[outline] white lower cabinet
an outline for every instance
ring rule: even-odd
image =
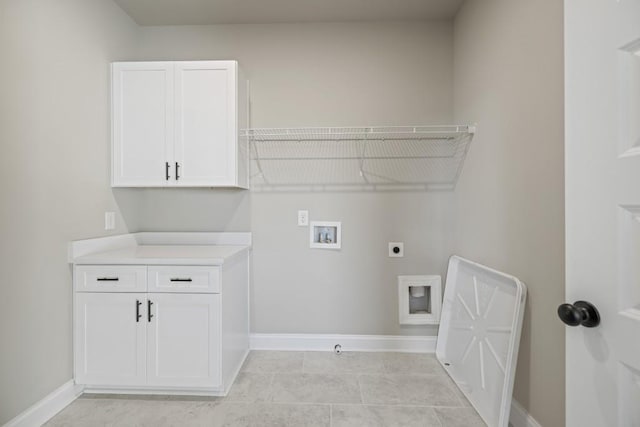
[[[82,384],[120,385],[127,386],[144,384],[146,380],[146,348],[147,332],[146,319],[136,318],[136,309],[142,315],[142,306],[146,301],[146,294],[138,293],[75,293],[75,342],[76,382]]]
[[[161,386],[218,387],[221,382],[221,355],[220,316],[220,294],[171,294],[149,293],[149,298],[152,316],[147,328],[147,385]]]
[[[83,385],[88,389],[123,392],[132,391],[172,391],[226,394],[248,351],[248,265],[246,259],[229,263],[227,267],[178,266],[172,271],[172,266],[136,266],[140,274],[149,278],[148,283],[142,283],[136,290],[143,288],[145,292],[128,292],[114,285],[110,287],[86,286],[87,271],[100,271],[98,276],[112,279],[109,283],[118,283],[114,278],[122,279],[122,266],[74,266],[74,366],[76,383]],[[157,269],[169,278],[166,291],[155,293]],[[225,309],[221,306],[225,294]]]

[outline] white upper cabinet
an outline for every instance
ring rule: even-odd
[[[112,187],[248,187],[247,166],[247,140],[241,136],[240,129],[248,128],[246,81],[242,77],[236,61],[186,61],[182,62],[121,62],[112,64]]]

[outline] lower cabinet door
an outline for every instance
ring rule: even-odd
[[[74,330],[75,374],[76,382],[80,384],[93,385],[141,386],[146,384],[146,333],[147,323],[143,314],[147,293],[75,293],[74,316]]]
[[[221,386],[221,337],[220,310],[221,298],[219,294],[173,294],[149,293],[148,297],[151,317],[147,318],[147,385],[152,386],[201,387],[214,388]]]

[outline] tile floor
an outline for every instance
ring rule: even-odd
[[[329,352],[288,352],[254,351],[249,355],[228,396],[223,398],[163,396],[83,395],[44,425],[51,427],[148,426],[289,426],[293,427],[320,426],[343,427],[386,426],[413,426],[472,427],[485,425],[440,366],[433,355],[401,353],[369,353],[347,352],[339,355]]]

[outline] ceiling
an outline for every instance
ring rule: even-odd
[[[265,23],[321,22],[431,20],[449,19],[453,17],[464,0],[113,0],[140,25],[199,25]]]

